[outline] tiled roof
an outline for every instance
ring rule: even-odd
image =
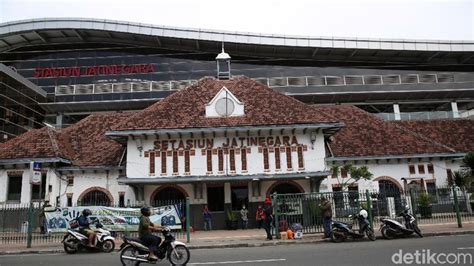
[[[82,167],[89,166],[118,166],[125,148],[123,145],[105,136],[105,132],[109,130],[112,126],[129,117],[132,113],[115,113],[113,114],[97,114],[91,115],[75,124],[62,130],[60,136],[61,147],[72,161],[74,166],[78,166]]]
[[[105,166],[118,166],[125,150],[125,146],[105,136],[105,131],[118,130],[132,130],[174,128],[193,128],[235,126],[282,125],[316,123],[332,123],[341,122],[346,125],[333,136],[334,140],[329,144],[334,157],[364,157],[418,155],[423,154],[445,154],[472,151],[474,143],[472,131],[474,124],[474,120],[448,120],[392,122],[384,121],[371,114],[353,106],[340,105],[334,106],[310,106],[279,93],[247,78],[241,77],[226,81],[202,78],[197,84],[176,93],[138,113],[94,114],[65,129],[57,130],[46,127],[29,131],[0,145],[0,159],[43,158],[54,158],[59,157],[70,160],[73,166],[82,167]],[[245,104],[245,116],[225,118],[205,118],[205,106],[224,86]]]
[[[141,130],[171,128],[203,128],[237,126],[280,125],[316,123],[327,123],[338,122],[319,113],[312,112],[309,106],[295,99],[280,93],[246,77],[236,77],[230,80],[217,80],[210,78],[202,79],[192,86],[177,92],[154,104],[141,112],[137,113],[122,123],[116,126],[113,130]],[[245,116],[221,118],[205,118],[205,107],[224,86],[240,101],[244,103]]]
[[[381,119],[354,106],[342,105],[334,106],[314,106],[315,112],[324,112],[325,114],[333,117],[339,121],[344,123],[345,127],[340,130],[333,136],[333,140],[330,145],[334,157],[366,157],[389,156],[397,156],[421,154],[446,153],[454,153],[455,151],[444,145],[435,142],[426,137],[412,132],[394,123],[388,122]]]
[[[94,114],[65,129],[52,129],[47,127],[31,130],[23,134],[0,145],[0,159],[41,158],[52,158],[59,157],[70,160],[73,166],[81,167],[104,166],[118,166],[125,148],[123,145],[109,138],[105,137],[105,131],[109,131],[111,126],[130,116],[130,113],[116,113],[112,114]]]
[[[467,152],[474,151],[474,119],[443,119],[441,120],[423,120],[401,121],[393,121],[392,123],[403,127],[409,130],[423,135],[436,142],[450,147],[454,149],[458,152]]]
[[[54,148],[53,142],[57,140],[58,131],[54,129],[46,127],[30,130],[21,135],[14,138],[4,143],[0,143],[0,159],[34,158],[48,158],[65,157]]]

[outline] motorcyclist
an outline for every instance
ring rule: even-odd
[[[361,209],[363,210],[360,210],[358,218],[359,218],[359,232],[360,234],[364,233],[364,232],[366,228],[364,227],[368,226],[367,222],[369,222],[365,219],[368,219],[368,213],[365,209]]]
[[[82,210],[82,215],[78,217],[79,228],[79,232],[87,236],[89,241],[88,246],[91,247],[95,247],[95,244],[96,234],[90,227],[90,221],[88,217],[88,216],[92,214],[91,210],[87,209]]]
[[[161,242],[161,238],[157,236],[152,234],[153,231],[162,231],[164,227],[155,225],[151,222],[149,217],[151,214],[150,208],[146,207],[142,207],[141,212],[142,216],[140,217],[139,230],[138,228],[139,236],[140,240],[144,242],[148,247],[150,251],[149,258],[151,260],[157,260],[157,248]]]

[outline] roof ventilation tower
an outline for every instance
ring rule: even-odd
[[[230,79],[231,76],[230,71],[230,62],[231,56],[230,58],[229,54],[224,51],[224,44],[222,44],[222,51],[221,53],[217,55],[216,59],[217,65],[217,78],[221,80],[225,80]]]

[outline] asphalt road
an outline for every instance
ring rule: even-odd
[[[397,265],[392,262],[392,258],[399,262],[404,258],[412,261],[412,265],[429,265],[434,263],[422,263],[423,257],[427,260],[430,254],[437,253],[436,256],[442,253],[450,256],[433,257],[441,260],[456,261],[455,265],[470,265],[474,257],[474,235],[460,235],[456,236],[414,238],[393,240],[361,241],[353,241],[337,244],[329,242],[325,243],[247,248],[209,249],[191,250],[191,262],[187,265],[222,265],[226,264],[237,265],[256,265],[261,266],[270,265],[274,266],[283,265]],[[78,254],[74,255],[58,254],[46,254],[12,255],[0,256],[0,266],[29,265],[51,265],[56,266],[65,265],[69,266],[100,265],[120,265],[119,254],[115,252],[110,254]],[[169,265],[169,263],[162,262],[157,265]],[[416,263],[417,256],[420,263]],[[415,253],[418,249],[419,255]]]

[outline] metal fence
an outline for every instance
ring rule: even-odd
[[[0,204],[0,245],[10,245],[24,247],[52,245],[59,244],[63,239],[65,232],[52,233],[47,231],[44,225],[43,205],[38,202],[27,204],[14,204],[6,203]],[[173,229],[173,235],[178,239],[190,242],[189,227],[189,200],[183,199],[181,200],[159,201],[150,204],[155,207],[174,205],[176,208],[182,224],[181,229]],[[112,232],[117,240],[121,241],[124,236],[129,236],[138,237],[138,232],[135,230],[129,230],[125,229],[124,231],[114,231]],[[125,206],[121,203],[117,204],[108,204],[106,207],[141,207],[142,203],[133,204],[129,203]],[[166,225],[166,221],[162,219],[162,223]],[[105,223],[103,228],[108,229]]]
[[[344,191],[320,193],[285,194],[276,194],[272,195],[275,213],[275,226],[280,232],[299,224],[303,227],[303,233],[323,233],[321,203],[323,198],[328,199],[331,204],[333,219],[347,222],[351,222],[349,215],[358,213],[362,208],[368,210],[370,219],[374,226],[378,225],[380,218],[389,217],[402,220],[398,216],[408,205],[411,213],[415,213],[419,224],[457,223],[461,227],[463,222],[474,222],[473,207],[474,201],[467,191],[451,187],[440,187],[427,190],[411,188],[404,192],[397,189],[385,189],[378,191]]]

